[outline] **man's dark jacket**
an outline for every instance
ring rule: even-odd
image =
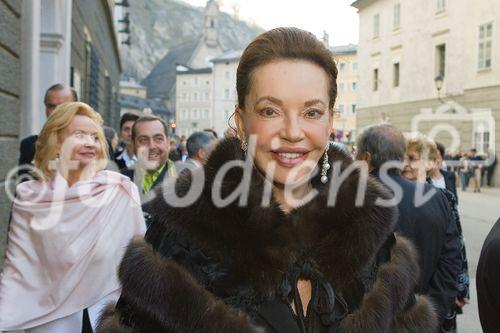
[[[451,209],[445,196],[431,185],[426,183],[421,184],[423,188],[423,193],[433,190],[437,193],[429,200],[419,207],[415,205],[417,183],[406,179],[398,174],[390,174],[390,178],[395,184],[385,184],[392,188],[397,184],[402,190],[402,199],[398,205],[399,213],[397,229],[402,235],[412,240],[418,252],[421,271],[420,278],[417,288],[417,292],[431,296],[435,304],[441,319],[448,313],[454,303],[457,293],[456,280],[461,268],[460,240],[456,224],[452,219]]]
[[[476,277],[476,282],[478,299],[479,313],[482,328],[485,333],[496,332],[500,329],[500,220],[499,218],[488,235],[483,245],[478,265]]]
[[[457,203],[458,203],[458,197],[456,187],[456,177],[454,173],[454,172],[444,170],[440,170],[440,171],[444,178],[445,182],[445,186],[447,190],[451,191],[454,195]]]
[[[38,139],[38,135],[32,135],[23,139],[20,144],[20,148],[19,165],[31,164],[34,158],[36,149],[35,148],[36,140]]]

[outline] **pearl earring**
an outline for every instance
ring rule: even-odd
[[[325,151],[322,164],[321,173],[321,179],[320,179],[323,184],[326,184],[328,181],[327,171],[330,169],[330,165],[328,161],[328,155],[329,143],[328,143],[325,148]]]

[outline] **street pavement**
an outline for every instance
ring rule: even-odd
[[[458,332],[463,333],[471,333],[482,332],[478,312],[478,308],[476,288],[476,270],[481,250],[484,240],[494,224],[500,216],[500,189],[484,189],[479,193],[473,193],[470,188],[465,192],[459,191],[458,195],[459,199],[459,209],[465,241],[469,266],[469,272],[471,280],[471,303],[464,308],[464,314],[458,316]]]

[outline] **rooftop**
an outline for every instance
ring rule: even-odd
[[[357,45],[355,44],[348,44],[346,45],[337,46],[333,47],[329,47],[330,51],[335,54],[343,54],[356,53],[357,51]]]
[[[211,59],[210,61],[214,63],[221,62],[226,62],[239,61],[240,58],[243,52],[243,50],[231,50],[222,54]]]

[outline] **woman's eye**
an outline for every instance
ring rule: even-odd
[[[309,118],[318,118],[322,116],[322,112],[320,110],[314,109],[312,110],[308,110],[306,113],[306,117]]]
[[[77,133],[74,134],[75,137],[79,139],[82,139],[86,136],[82,133],[77,132]]]
[[[277,111],[271,108],[266,108],[262,110],[261,109],[260,113],[262,116],[267,117],[275,117],[277,115]]]

